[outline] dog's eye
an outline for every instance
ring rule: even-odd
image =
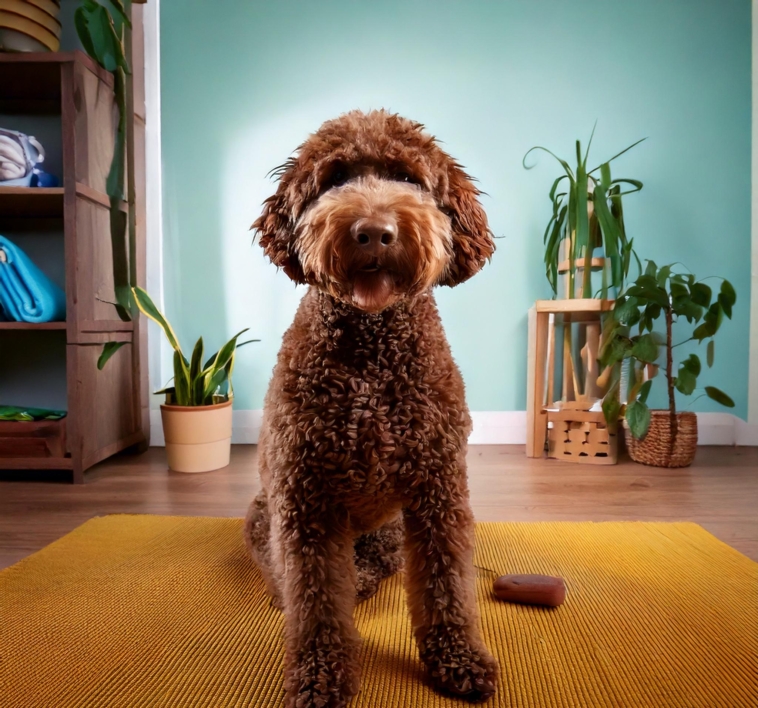
[[[337,167],[332,173],[328,181],[330,186],[339,186],[343,184],[347,181],[348,177],[347,170],[342,167]]]
[[[410,183],[414,183],[415,181],[411,175],[406,172],[401,171],[393,174],[393,179],[397,181]]]

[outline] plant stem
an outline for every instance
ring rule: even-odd
[[[673,317],[673,311],[670,304],[665,310],[666,318],[666,371],[668,391],[670,420],[670,456],[673,456],[675,442],[677,435],[677,423],[676,414],[675,393],[673,377],[672,333]]]

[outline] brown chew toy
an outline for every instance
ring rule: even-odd
[[[534,574],[510,574],[498,578],[494,581],[493,590],[495,597],[500,600],[525,604],[557,607],[565,601],[566,591],[564,582],[561,578]]]

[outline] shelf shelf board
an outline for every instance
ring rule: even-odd
[[[64,188],[6,187],[0,186],[0,218],[62,218],[64,207]],[[110,201],[107,195],[82,183],[76,183],[76,195],[105,208],[110,208]],[[127,211],[127,203],[122,201],[120,207],[122,211]]]
[[[27,217],[40,218],[63,217],[63,210],[64,188],[0,187],[0,217]]]
[[[24,330],[29,331],[52,330],[65,330],[67,326],[66,321],[60,322],[29,323],[27,322],[8,322],[0,321],[0,330]]]
[[[0,113],[23,114],[61,114],[61,86],[63,66],[75,63],[85,67],[110,88],[114,86],[113,75],[101,67],[92,59],[81,51],[77,50],[70,52],[0,53]]]

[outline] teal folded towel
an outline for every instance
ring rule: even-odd
[[[65,320],[65,295],[62,289],[52,282],[29,258],[20,248],[4,237],[0,235],[0,306],[9,320],[36,323]]]

